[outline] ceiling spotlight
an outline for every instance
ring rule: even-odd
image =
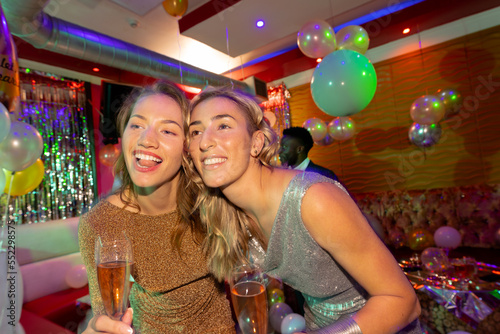
[[[316,61],[318,63],[320,63],[322,60],[322,58],[317,58]]]
[[[406,28],[403,30],[403,34],[408,34],[410,32],[410,28]]]
[[[92,69],[94,72],[98,72],[101,70],[99,68],[95,67]]]
[[[256,22],[256,26],[259,28],[263,28],[265,25],[265,24],[264,20],[257,20]]]

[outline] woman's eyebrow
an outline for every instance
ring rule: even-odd
[[[173,120],[165,119],[159,121],[164,124],[174,124],[178,126],[178,127],[182,129],[181,125],[177,122]],[[147,120],[146,119],[144,116],[137,114],[133,114],[135,115],[131,115],[130,119],[134,118],[138,118],[143,120]]]
[[[219,119],[226,118],[230,118],[235,119],[234,117],[228,114],[219,114],[212,117],[211,120],[212,121]],[[190,123],[189,126],[190,127],[194,125],[200,125],[201,123],[201,121],[194,121]]]

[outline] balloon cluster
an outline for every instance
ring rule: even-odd
[[[29,124],[18,121],[11,121],[9,113],[3,104],[0,104],[0,126],[2,131],[0,133],[0,168],[0,191],[8,194],[12,196],[18,196],[26,194],[38,187],[42,180],[45,172],[43,163],[40,159],[43,149],[43,140],[39,132]]]
[[[313,20],[304,24],[299,31],[297,37],[297,43],[300,50],[307,56],[313,58],[323,58],[314,71],[310,85],[311,95],[318,108],[328,115],[336,117],[328,124],[317,118],[307,119],[302,126],[310,131],[315,143],[321,146],[329,145],[335,141],[344,141],[353,137],[356,129],[354,121],[348,117],[361,111],[370,103],[374,96],[377,84],[377,77],[373,65],[363,54],[367,51],[369,44],[369,38],[365,29],[360,26],[353,25],[344,27],[335,34],[332,27],[325,21],[319,20]]]
[[[351,117],[337,117],[328,123],[319,118],[313,117],[303,122],[302,127],[309,131],[315,144],[322,146],[330,145],[335,141],[344,141],[350,139],[355,135],[356,129],[355,123]]]
[[[447,254],[449,250],[457,248],[461,243],[461,234],[454,228],[450,226],[440,226],[434,233],[434,242],[439,248],[433,247],[425,248],[421,255],[422,265],[429,271],[435,273],[444,273],[450,266],[450,262]]]
[[[268,316],[270,325],[276,332],[284,334],[291,334],[296,332],[300,332],[306,329],[305,320],[301,315],[294,313],[291,307],[285,303],[285,296],[282,288],[282,284],[280,279],[270,277],[269,283],[267,289],[269,311]]]
[[[300,50],[307,56],[313,58],[322,58],[331,53],[337,50],[351,50],[363,54],[367,51],[369,44],[369,38],[365,29],[360,26],[354,25],[347,26],[338,31],[336,34],[330,24],[322,20],[312,20],[305,23],[300,29],[297,36],[297,43]]]
[[[408,244],[411,249],[416,250],[423,250],[434,245],[434,244],[439,247],[445,250],[456,249],[461,243],[461,234],[454,228],[450,226],[442,226],[437,229],[433,234],[427,230],[421,228],[417,228],[411,231],[408,236]]]
[[[43,139],[37,130],[29,124],[15,120],[20,107],[19,72],[18,60],[16,48],[9,30],[1,6],[0,8],[0,32],[3,37],[0,41],[0,53],[2,57],[2,65],[0,69],[0,75],[3,79],[0,85],[0,194],[5,192],[9,195],[16,196],[23,195],[37,188],[44,176],[44,163],[39,159],[43,151]]]
[[[439,89],[435,95],[425,95],[418,98],[412,103],[410,110],[410,114],[414,122],[410,127],[408,134],[410,142],[419,147],[426,148],[435,145],[440,139],[442,132],[441,126],[438,124],[443,118],[447,118],[459,112],[462,102],[461,94],[456,91],[451,89]]]
[[[311,81],[311,95],[317,107],[327,114],[336,117],[346,117],[357,113],[364,109],[374,97],[377,84],[377,78],[374,67],[364,55],[369,45],[369,38],[365,29],[360,26],[353,25],[344,27],[335,34],[332,28],[327,22],[320,20],[308,21],[298,32],[297,41],[298,47],[306,56],[314,58],[323,58],[314,71]],[[336,131],[329,136],[335,139]],[[345,134],[338,135],[343,138]]]

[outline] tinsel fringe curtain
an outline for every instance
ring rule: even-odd
[[[268,101],[263,102],[261,105],[264,113],[264,117],[267,119],[271,126],[275,131],[277,135],[281,138],[283,130],[290,127],[291,122],[290,119],[290,108],[287,100],[290,98],[290,93],[283,82],[282,84],[268,88]],[[271,163],[275,165],[279,165],[278,156],[275,156]],[[272,120],[268,119],[269,113],[273,115]]]
[[[94,154],[91,128],[93,120],[86,115],[92,113],[85,110],[86,96],[83,82],[76,82],[52,77],[48,78],[44,76],[23,74],[21,78],[21,102],[22,108],[18,120],[31,124],[39,131],[43,139],[44,149],[41,159],[44,164],[45,171],[44,178],[38,188],[25,195],[10,198],[9,204],[5,193],[0,196],[0,207],[1,222],[5,221],[5,205],[9,205],[8,214],[8,219],[16,224],[27,224],[78,216],[87,211],[95,199]]]

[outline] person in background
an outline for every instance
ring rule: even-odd
[[[314,143],[312,136],[307,129],[300,127],[292,127],[283,130],[281,145],[279,152],[279,158],[282,164],[286,168],[290,168],[305,171],[318,173],[334,180],[338,181],[338,179],[334,172],[321,166],[315,164],[308,158],[308,154]]]
[[[418,320],[420,305],[413,288],[389,251],[376,235],[356,205],[340,183],[316,173],[277,168],[273,168],[270,164],[278,149],[277,136],[264,120],[260,107],[250,96],[228,89],[214,89],[201,92],[192,100],[189,122],[188,150],[191,158],[190,173],[201,190],[197,201],[201,220],[208,233],[205,242],[210,268],[217,278],[224,279],[235,265],[255,259],[269,275],[278,277],[305,296],[305,316],[308,333],[343,333],[347,334],[398,333],[422,333]]]
[[[230,306],[223,289],[207,268],[207,260],[201,247],[205,232],[192,213],[196,190],[186,176],[185,136],[188,103],[183,93],[174,84],[160,81],[151,86],[134,90],[119,111],[118,122],[122,149],[115,167],[115,172],[122,182],[118,191],[98,203],[87,213],[82,216],[79,225],[79,240],[82,257],[87,269],[92,310],[94,315],[84,333],[135,333],[146,334],[169,333],[235,333]],[[96,239],[106,240],[121,237],[123,231],[132,243],[134,262],[132,275],[135,281],[130,292],[130,308],[120,321],[115,321],[106,316],[97,280],[94,249]]]

